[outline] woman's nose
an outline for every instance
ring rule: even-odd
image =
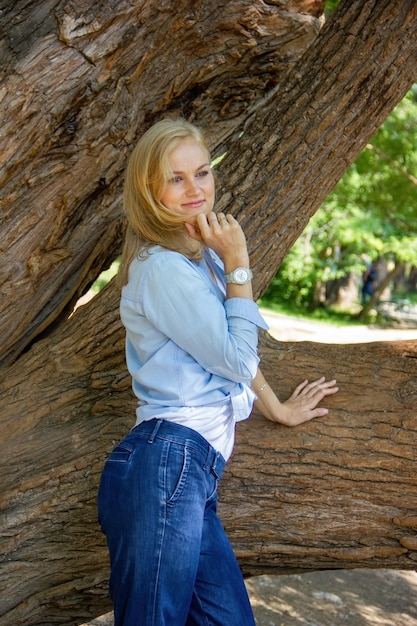
[[[197,192],[198,194],[198,188],[197,181],[193,179],[189,179],[187,182],[186,187],[186,194],[189,195],[195,195]]]

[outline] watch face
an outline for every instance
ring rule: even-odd
[[[234,271],[234,280],[238,283],[244,284],[244,283],[248,281],[249,274],[247,270],[243,268],[240,268]]]
[[[250,269],[243,267],[238,267],[229,274],[225,276],[226,283],[231,283],[238,284],[242,285],[248,282],[252,279],[252,273]]]

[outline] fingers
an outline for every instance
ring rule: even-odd
[[[221,212],[217,214],[213,212],[208,214],[207,219],[208,224],[213,230],[218,232],[225,228],[238,225],[238,223],[233,216],[229,214],[225,215],[225,214]]]
[[[205,214],[201,214],[197,215],[196,220],[198,229],[199,229],[201,238],[203,243],[211,247],[213,243],[213,240],[217,240],[221,232],[221,227],[218,221],[217,215],[213,211],[206,216]]]
[[[314,396],[319,392],[322,392],[325,396],[336,392],[339,389],[335,386],[337,381],[335,379],[328,381],[325,380],[325,377],[321,377],[320,379],[304,385],[303,388],[305,395]]]
[[[219,222],[218,217],[214,212],[210,212],[207,216],[203,213],[197,215],[196,220],[197,226],[200,232],[202,239],[206,240],[210,237],[219,233],[221,229],[221,222]]]
[[[312,387],[306,397],[311,409],[315,409],[322,399],[327,396],[332,395],[338,391],[338,389],[335,385],[335,380],[330,381],[323,382],[313,386]]]
[[[224,213],[220,212],[217,214],[213,211],[206,215],[202,213],[196,216],[196,218],[199,224],[208,227],[219,228],[223,226],[238,225],[237,220],[230,214],[225,215]]]
[[[225,214],[221,212],[217,214],[217,218],[218,224],[222,227],[230,225],[238,224],[237,220],[230,214],[225,215]]]
[[[308,415],[308,420],[311,420],[318,417],[322,417],[326,416],[329,412],[328,409],[322,407],[318,407],[311,410]]]
[[[299,384],[291,396],[290,400],[294,403],[298,404],[302,410],[306,410],[310,413],[309,420],[313,417],[320,416],[327,414],[327,409],[316,407],[324,397],[335,394],[338,390],[335,379],[328,381],[323,377],[310,383],[306,380]]]
[[[336,380],[334,379],[330,381],[326,381],[323,377],[323,381],[312,387],[313,394],[314,393],[320,392],[324,395],[329,395],[334,393],[338,391],[338,387],[336,387]]]
[[[335,393],[338,389],[335,385],[337,380],[326,381],[324,376],[318,379],[310,383],[306,380],[299,384],[293,392],[291,396],[292,398],[296,398],[300,396],[309,397],[315,396],[318,391],[324,391],[324,395],[327,395],[331,393]]]
[[[335,379],[326,381],[324,376],[310,383],[306,380],[299,384],[289,399],[283,403],[287,411],[287,417],[281,423],[291,426],[298,425],[315,418],[324,416],[328,414],[328,409],[317,406],[325,396],[335,394],[338,390]]]
[[[218,213],[210,212],[207,216],[203,213],[195,216],[195,224],[201,238],[201,242],[214,250],[224,262],[231,256],[245,259],[247,255],[247,250],[246,239],[242,229],[238,221],[231,214]],[[187,227],[187,232],[191,232]]]
[[[297,398],[303,390],[307,386],[308,382],[308,380],[305,380],[297,386],[291,395],[291,397],[289,398],[293,399]]]
[[[202,243],[202,238],[199,229],[196,228],[193,224],[185,222],[185,227],[190,237]]]

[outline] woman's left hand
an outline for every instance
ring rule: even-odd
[[[335,394],[338,390],[335,380],[326,381],[324,376],[310,383],[306,380],[298,385],[286,401],[280,402],[274,391],[266,382],[260,369],[257,374],[252,386],[258,397],[255,403],[255,408],[269,420],[288,426],[296,426],[317,417],[321,417],[327,415],[329,409],[317,406],[326,396]]]
[[[288,399],[282,403],[280,410],[275,421],[290,426],[295,426],[310,420],[314,418],[323,416],[328,413],[328,409],[317,406],[325,396],[334,394],[339,390],[336,386],[336,380],[326,381],[323,376],[315,381],[310,383],[306,380],[299,384]]]

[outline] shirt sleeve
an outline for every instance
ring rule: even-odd
[[[250,383],[255,376],[259,360],[257,353],[258,327],[267,328],[255,302],[244,298],[233,298],[222,301],[206,279],[194,264],[180,254],[167,252],[157,254],[146,261],[148,266],[139,293],[144,315],[156,329],[176,344],[209,372],[236,382]]]

